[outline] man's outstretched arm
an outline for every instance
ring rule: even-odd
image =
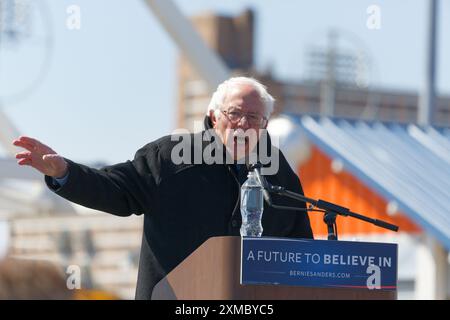
[[[147,173],[146,178],[142,178],[136,169],[136,165],[143,167],[140,163],[146,159],[137,159],[98,170],[75,163],[59,155],[51,148],[33,138],[22,136],[12,143],[27,150],[17,154],[18,164],[30,166],[44,174],[47,185],[57,194],[71,201],[93,209],[99,210],[122,216],[133,214],[139,214],[149,210],[152,201],[151,197],[154,185],[151,175]],[[67,177],[66,182],[61,186],[55,183],[54,178],[62,178]]]

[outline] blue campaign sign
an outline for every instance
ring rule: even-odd
[[[397,244],[341,241],[277,238],[265,237],[259,238],[249,237],[243,237],[241,249],[241,284],[272,284],[315,287],[330,288],[330,287],[393,290],[397,289]]]

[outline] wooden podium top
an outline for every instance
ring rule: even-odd
[[[314,299],[364,299],[368,300],[379,299],[393,300],[397,298],[397,291],[391,291],[374,290],[364,289],[316,288],[307,287],[272,285],[240,285],[240,271],[241,237],[215,237],[209,239],[157,284],[153,290],[152,299],[159,300],[170,300],[174,299],[187,300],[281,300]]]

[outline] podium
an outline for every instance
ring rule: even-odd
[[[241,237],[214,237],[209,239],[190,255],[155,286],[152,295],[152,300],[247,300],[276,300],[325,299],[362,299],[367,300],[378,299],[393,300],[397,298],[397,290],[372,290],[361,288],[327,288],[280,285],[257,284],[245,285],[240,285],[241,249]]]

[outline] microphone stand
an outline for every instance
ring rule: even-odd
[[[350,211],[350,209],[320,199],[318,200],[306,197],[300,194],[287,190],[284,187],[271,185],[260,173],[259,170],[261,166],[260,164],[256,164],[251,166],[255,172],[265,192],[264,195],[265,200],[269,206],[277,209],[303,211],[306,209],[300,208],[274,205],[270,197],[270,193],[279,195],[310,204],[312,205],[305,211],[313,211],[324,212],[324,216],[323,221],[326,223],[328,231],[328,240],[338,240],[336,220],[336,216],[340,215],[345,217],[349,216],[372,224],[383,228],[397,232],[399,227],[381,220],[375,219]]]

